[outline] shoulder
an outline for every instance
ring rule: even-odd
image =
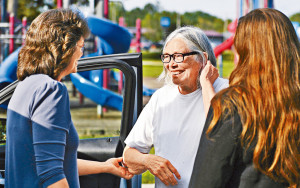
[[[210,133],[209,132],[210,137],[219,137],[223,135],[232,135],[229,137],[236,139],[240,137],[241,132],[243,128],[240,116],[236,107],[231,101],[227,99],[225,94],[223,97],[224,100],[221,101],[221,105],[224,106],[226,105],[226,107],[221,109],[221,113],[216,125],[215,125]],[[216,109],[212,107],[209,111],[208,115],[207,116],[207,121],[208,119],[210,123],[211,122],[215,114],[214,115]],[[228,104],[223,104],[226,103]]]
[[[66,86],[62,83],[55,80],[46,75],[40,74],[36,74],[38,75],[32,75],[23,80],[19,89],[21,90],[25,88],[27,88],[28,93],[21,92],[25,97],[30,99],[31,97],[31,106],[35,104],[38,105],[43,101],[44,102],[48,101],[48,103],[53,103],[51,102],[55,101],[55,103],[59,103],[61,101],[67,101],[68,97],[68,92]]]
[[[51,94],[55,93],[59,94],[64,95],[67,93],[67,89],[65,85],[62,83],[55,80],[51,78],[48,75],[38,74],[37,75],[33,75],[29,77],[28,77],[23,81],[22,82],[22,87],[27,87],[32,90],[30,91],[35,91],[36,94]]]
[[[33,89],[47,88],[52,89],[66,89],[66,88],[64,84],[53,79],[47,75],[43,74],[36,74],[25,78],[25,79],[18,84],[18,87],[27,87]]]
[[[228,87],[229,85],[229,81],[228,79],[220,78],[220,77],[216,79],[213,85],[213,86],[217,92]]]

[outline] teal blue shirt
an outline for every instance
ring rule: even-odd
[[[6,151],[5,174],[5,188],[11,188],[28,187],[33,188],[46,187],[66,177],[70,187],[75,188],[79,187],[79,182],[77,164],[77,150],[79,142],[79,138],[71,119],[69,100],[67,89],[65,85],[53,79],[46,75],[40,74],[29,76],[19,83],[8,105],[7,118],[7,136]]]

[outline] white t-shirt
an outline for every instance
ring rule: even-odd
[[[178,180],[178,185],[173,186],[177,188],[184,188],[188,187],[198,146],[206,118],[205,113],[201,89],[199,89],[187,95],[182,95],[179,91],[177,85],[167,85],[155,91],[150,100],[141,113],[135,125],[126,139],[125,142],[128,146],[136,149],[143,153],[149,153],[150,149],[154,146],[155,150],[155,154],[169,160],[178,171],[181,176],[181,180]],[[228,80],[220,78],[218,78],[213,85],[216,92],[228,87]],[[162,188],[167,187],[157,178],[155,178],[155,188]]]

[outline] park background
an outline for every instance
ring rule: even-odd
[[[243,7],[240,7],[239,1],[226,1],[230,8],[220,7],[221,1],[213,0],[211,2],[201,1],[187,1],[188,7],[186,6],[184,1],[166,1],[149,1],[137,1],[133,0],[115,1],[107,1],[109,8],[106,10],[102,8],[106,1],[69,0],[69,6],[75,8],[79,8],[86,16],[91,12],[97,16],[104,17],[114,23],[122,25],[131,33],[132,37],[129,52],[142,52],[143,62],[143,80],[145,85],[151,89],[157,89],[164,84],[156,80],[162,71],[163,67],[159,57],[164,40],[166,36],[180,26],[191,25],[201,28],[207,35],[210,39],[214,48],[234,35],[229,29],[240,15],[251,10],[253,6],[250,1],[244,1]],[[1,70],[1,64],[9,54],[9,47],[10,39],[14,38],[14,47],[10,50],[14,51],[21,45],[24,38],[24,33],[33,19],[43,11],[63,6],[63,2],[58,0],[12,0],[10,1],[0,0],[1,6],[1,15],[0,46],[1,50],[0,63]],[[106,137],[104,136],[118,135],[121,113],[117,111],[109,109],[104,113],[99,116],[99,106],[87,98],[82,101],[78,97],[82,95],[71,95],[71,99],[73,107],[72,112],[73,121],[76,125],[81,138]],[[298,34],[300,33],[299,25],[300,21],[300,1],[293,1],[273,0],[273,7],[280,10],[283,5],[283,12],[288,11],[286,8],[292,9],[285,14],[296,24],[295,28]],[[234,55],[230,47],[219,56],[218,61],[218,66],[221,77],[228,78],[234,67]],[[142,180],[144,184],[152,184],[155,178],[148,172],[144,172]],[[6,23],[9,22],[10,16],[14,16],[15,32],[11,34]],[[70,80],[64,80],[71,93],[75,92]],[[140,20],[141,25],[140,38],[137,40],[137,21]],[[92,45],[87,45],[86,54],[93,51]],[[151,96],[144,96],[144,106]],[[163,19],[167,20],[167,25],[163,25]],[[216,5],[207,5],[212,2]],[[220,11],[225,9],[228,13]],[[88,40],[93,40],[93,37]]]

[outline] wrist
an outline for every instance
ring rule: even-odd
[[[149,162],[151,159],[151,154],[143,154],[142,159],[142,164],[144,165],[144,169],[147,170],[149,170],[150,169],[149,164],[151,164],[151,162]]]
[[[201,81],[200,79],[200,84],[202,88],[212,87],[213,83],[209,82],[211,81],[207,79],[202,79]]]
[[[110,160],[108,160],[104,162],[100,162],[103,164],[100,164],[99,168],[101,169],[102,167],[102,173],[111,173],[113,169],[113,168],[110,162],[108,161]]]

